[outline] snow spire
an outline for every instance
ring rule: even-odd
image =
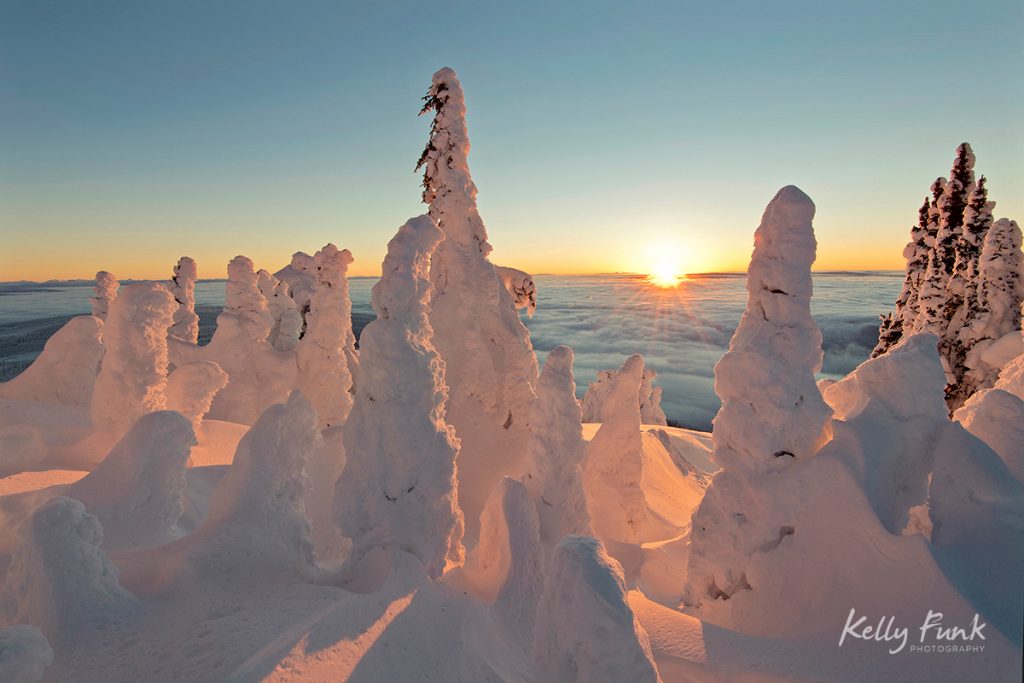
[[[628,358],[620,369],[611,378],[603,406],[602,425],[589,444],[584,469],[586,488],[591,497],[614,502],[601,507],[609,509],[609,513],[593,517],[593,530],[602,538],[625,542],[644,540],[650,517],[641,485],[643,462],[643,448],[640,407],[637,398],[642,381],[644,366],[642,355],[633,355]]]
[[[827,439],[831,411],[823,400],[813,377],[822,363],[821,334],[810,313],[812,290],[811,267],[815,259],[816,245],[812,222],[816,208],[810,198],[794,186],[782,188],[766,209],[757,233],[747,278],[748,304],[726,353],[715,367],[715,389],[723,404],[714,421],[713,438],[715,458],[723,468],[774,469],[791,458],[812,457]]]
[[[103,333],[106,350],[95,384],[91,402],[92,417],[94,425],[120,435],[125,433],[138,418],[147,413],[164,409],[166,405],[165,393],[168,370],[168,351],[167,332],[173,321],[173,315],[178,306],[168,289],[159,282],[127,284],[111,305]]]
[[[590,534],[590,520],[582,484],[582,467],[586,446],[582,434],[581,409],[575,393],[576,387],[573,372],[573,350],[566,346],[558,346],[547,355],[537,386],[537,397],[530,414],[531,433],[528,446],[527,468],[523,480],[537,507],[542,545],[549,551],[567,534]]]
[[[667,419],[661,407],[662,388],[653,386],[653,380],[657,378],[657,373],[652,369],[645,367],[639,392],[639,403],[641,414],[641,423],[646,424],[667,426]]]
[[[96,273],[94,291],[94,296],[91,298],[92,302],[92,315],[98,318],[105,320],[111,304],[116,297],[120,285],[115,276],[106,271],[100,271]]]
[[[653,683],[661,681],[646,632],[635,616],[627,598],[627,590],[621,565],[607,553],[603,545],[597,539],[570,535],[557,546],[552,558],[538,610],[534,636],[534,663],[539,682],[558,683],[569,681],[585,681],[589,683],[618,683],[622,681]]]
[[[480,514],[488,494],[501,477],[519,472],[526,454],[528,419],[539,367],[527,331],[517,312],[517,304],[487,256],[492,251],[476,204],[477,189],[472,180],[468,165],[469,143],[465,120],[466,108],[462,87],[453,70],[444,68],[435,73],[421,113],[434,112],[429,139],[416,167],[423,170],[423,201],[430,205],[429,214],[445,236],[432,257],[429,276],[434,289],[430,319],[436,349],[445,363],[449,395],[448,418],[461,440],[459,471],[460,501],[466,514],[467,541],[475,541]]]
[[[348,290],[347,269],[354,259],[348,249],[340,250],[333,244],[326,244],[314,257],[318,266],[318,280],[306,319],[306,332],[298,345],[296,359],[298,370],[296,385],[318,413],[320,427],[324,429],[344,423],[352,406],[351,388],[353,383],[345,350],[348,336],[352,334],[351,317],[351,303]]]
[[[273,319],[269,311],[266,299],[260,291],[258,285],[258,278],[252,261],[244,256],[237,256],[229,262],[224,311],[237,315],[246,334],[251,341],[258,342],[267,340],[273,327]]]
[[[56,644],[79,635],[92,622],[100,623],[135,610],[139,604],[135,597],[119,585],[119,572],[100,547],[103,539],[102,529],[96,517],[88,513],[81,502],[64,497],[59,497],[40,506],[20,525],[17,541],[0,590],[0,615],[10,623],[31,623],[39,627],[50,640]]]
[[[378,316],[362,332],[360,381],[357,386],[353,408],[343,429],[347,463],[337,483],[335,507],[338,526],[355,543],[350,558],[353,565],[374,548],[400,549],[417,556],[430,576],[439,577],[447,566],[463,563],[463,514],[459,506],[455,463],[460,449],[454,430],[446,423],[445,365],[432,345],[433,332],[428,317],[431,289],[428,272],[432,255],[443,235],[427,215],[407,221],[388,245],[380,280],[372,290],[372,305]]]
[[[180,258],[174,269],[174,275],[171,281],[171,292],[179,306],[178,310],[174,314],[174,323],[168,333],[191,343],[197,343],[199,331],[199,319],[195,311],[195,285],[197,278],[197,269],[196,262],[191,258],[186,256]]]

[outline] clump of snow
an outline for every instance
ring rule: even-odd
[[[170,410],[178,411],[191,421],[194,430],[198,433],[203,419],[208,412],[217,393],[227,385],[229,378],[217,363],[210,361],[194,361],[177,366],[169,375],[165,391],[166,407]]]
[[[526,328],[520,320],[515,301],[488,257],[492,249],[476,203],[477,189],[472,180],[468,164],[470,147],[466,125],[466,106],[462,87],[453,69],[444,68],[435,73],[421,113],[434,112],[429,140],[416,168],[423,168],[423,201],[430,205],[429,214],[445,236],[432,257],[429,276],[434,289],[430,319],[434,334],[433,343],[444,362],[449,390],[448,418],[461,442],[459,466],[460,502],[465,512],[468,542],[475,541],[479,515],[490,491],[503,476],[518,475],[525,458],[529,427],[528,422],[539,366]]]
[[[575,395],[576,387],[573,371],[573,350],[566,346],[557,346],[547,356],[537,386],[537,397],[530,414],[531,432],[528,447],[527,465],[523,481],[536,505],[542,545],[549,551],[565,536],[570,534],[583,535],[590,533],[590,520],[582,483],[582,466],[586,451],[581,422],[581,409]]]
[[[667,425],[667,419],[661,407],[662,388],[653,386],[653,382],[657,375],[656,371],[645,367],[640,387],[638,391],[638,398],[641,414],[642,424]],[[603,421],[604,404],[609,390],[614,383],[615,370],[598,371],[595,381],[589,384],[582,400],[583,422],[598,423]]]
[[[53,660],[54,654],[46,638],[36,626],[21,624],[0,630],[0,681],[7,683],[35,683],[41,679]]]
[[[557,546],[551,560],[538,612],[534,636],[535,671],[539,682],[562,683],[575,681],[619,683],[623,681],[661,681],[646,632],[637,620],[629,604],[621,565],[607,554],[600,542],[589,537],[569,536]]]
[[[174,322],[169,331],[170,334],[192,343],[197,343],[199,331],[199,318],[195,311],[195,284],[198,276],[196,262],[188,256],[180,258],[174,269],[174,274],[171,281],[171,292],[178,304],[178,308],[174,314]]]
[[[106,351],[102,341],[103,331],[103,322],[95,316],[77,316],[72,318],[48,339],[40,356],[20,374],[9,381],[0,384],[0,398],[12,398],[74,406],[89,406],[100,363]]]
[[[111,304],[117,295],[120,284],[114,275],[106,271],[100,271],[96,273],[94,291],[94,295],[92,298],[92,315],[102,320],[105,320]]]
[[[167,384],[168,362],[167,331],[173,321],[173,315],[178,306],[167,288],[158,283],[137,283],[124,286],[111,306],[104,327],[103,335],[106,351],[95,385],[91,402],[92,419],[96,426],[119,435],[124,434],[139,417],[152,411],[164,409],[166,405],[165,390]]]
[[[191,447],[196,443],[192,426],[186,418],[174,411],[157,411],[141,417],[95,469],[68,489],[65,495],[81,502],[99,519],[104,531],[104,548],[109,552],[125,551],[166,543],[179,535],[177,525],[184,510],[183,500],[186,484],[185,470]]]
[[[1024,400],[1009,392],[994,388],[983,390],[974,394],[954,415],[954,419],[961,423],[966,430],[984,442],[1001,457],[1009,470],[1020,482],[1024,483]]]
[[[104,535],[96,517],[88,513],[80,502],[59,496],[41,506],[20,526],[18,543],[13,552],[0,593],[0,616],[8,623],[29,623],[39,627],[51,642],[58,643],[71,638],[81,629],[93,624],[114,620],[135,610],[138,601],[118,584],[118,570],[100,548]]]
[[[537,287],[531,274],[514,268],[495,265],[495,271],[510,294],[517,309],[524,309],[531,318],[537,307]]]
[[[294,300],[290,294],[288,282],[279,279],[264,269],[257,271],[258,287],[267,302],[269,312],[274,322],[268,339],[274,348],[281,351],[289,351],[294,349],[298,344],[302,329],[302,317]]]
[[[296,386],[310,402],[318,414],[320,427],[324,429],[344,423],[352,407],[351,391],[353,383],[345,350],[346,343],[352,334],[351,317],[351,303],[348,292],[347,269],[354,259],[348,250],[339,250],[334,244],[328,244],[314,256],[318,269],[317,286],[311,299],[306,317],[306,331],[297,347],[296,358],[298,368]]]
[[[293,254],[290,264],[275,273],[275,277],[288,285],[290,294],[296,304],[298,309],[304,316],[317,285],[317,267],[314,257],[304,252],[300,251]]]
[[[433,332],[428,316],[432,288],[428,276],[432,254],[443,236],[429,216],[420,216],[405,223],[388,245],[380,280],[372,290],[372,303],[378,317],[362,331],[360,377],[351,414],[343,430],[347,463],[337,484],[336,517],[343,532],[353,540],[352,562],[357,562],[374,548],[397,548],[418,556],[430,576],[439,576],[447,566],[463,563],[463,517],[459,505],[455,463],[460,443],[446,420],[445,366],[433,345]]]
[[[821,333],[809,314],[812,291],[811,267],[815,259],[816,245],[812,223],[816,207],[807,195],[794,186],[786,186],[771,201],[755,234],[755,245],[747,276],[748,303],[728,350],[715,367],[715,390],[723,404],[715,419],[713,433],[716,459],[722,467],[762,470],[775,469],[794,459],[812,457],[827,440],[831,410],[824,402],[813,378],[822,365]]]

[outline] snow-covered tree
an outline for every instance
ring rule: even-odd
[[[353,384],[345,349],[346,341],[351,332],[351,303],[348,290],[347,269],[354,259],[348,249],[340,250],[333,244],[326,244],[315,256],[318,267],[318,281],[306,318],[306,331],[297,348],[296,359],[298,370],[296,385],[317,412],[322,430],[345,422],[352,405],[351,389]]]
[[[273,319],[270,313],[266,299],[259,289],[259,279],[255,271],[253,262],[249,258],[240,255],[231,260],[228,265],[228,275],[224,310],[238,316],[242,327],[251,341],[258,342],[267,340],[273,327]]]
[[[537,397],[530,414],[531,433],[528,448],[527,466],[523,481],[536,504],[540,527],[541,542],[549,552],[566,534],[590,534],[590,521],[583,489],[581,467],[584,459],[586,445],[582,434],[581,409],[575,395],[576,387],[572,368],[574,351],[566,346],[558,346],[547,355],[537,386]]]
[[[102,338],[104,323],[96,317],[85,315],[73,317],[47,340],[41,353],[29,367],[7,382],[0,383],[0,397],[86,407],[90,405],[95,382],[105,350]]]
[[[174,323],[168,333],[191,343],[197,343],[199,331],[199,318],[195,311],[195,285],[197,278],[197,269],[196,262],[188,256],[180,258],[174,269],[174,274],[171,281],[171,292],[178,304],[178,309],[174,314]]]
[[[873,358],[883,354],[898,343],[905,336],[913,333],[913,326],[919,311],[918,299],[928,263],[928,256],[937,226],[932,221],[932,209],[935,199],[926,197],[918,212],[918,221],[911,230],[911,239],[905,247],[903,253],[906,262],[904,284],[895,304],[894,311],[882,317],[879,333],[879,340],[871,355]],[[944,179],[940,179],[935,182],[944,184]]]
[[[433,345],[433,333],[428,316],[432,289],[429,278],[431,256],[443,236],[430,217],[421,215],[406,222],[388,245],[380,279],[373,289],[371,302],[378,317],[362,331],[360,379],[351,413],[343,429],[347,462],[337,483],[335,505],[337,524],[354,542],[349,560],[354,566],[369,552],[377,548],[404,550],[417,556],[430,576],[439,577],[448,565],[459,565],[464,560],[462,511],[459,506],[455,467],[460,445],[454,430],[446,421],[445,365]]]
[[[92,315],[103,320],[105,320],[111,304],[116,297],[120,285],[115,276],[106,271],[100,271],[96,273],[94,291],[94,295],[91,299],[92,303]]]
[[[142,415],[165,408],[168,370],[168,348],[167,333],[178,305],[166,287],[158,282],[126,284],[111,305],[103,333],[106,350],[95,384],[91,402],[92,421],[97,427],[122,435]]]
[[[517,474],[525,457],[529,414],[539,370],[527,331],[517,312],[516,303],[488,257],[492,249],[476,205],[477,190],[468,167],[469,142],[465,119],[466,107],[462,88],[454,71],[446,67],[435,73],[421,113],[434,112],[429,139],[416,167],[423,169],[423,201],[430,205],[429,213],[445,236],[432,257],[430,275],[434,290],[430,319],[434,334],[434,345],[444,361],[449,392],[448,416],[462,443],[459,466],[460,500],[466,513],[467,539],[475,540],[478,519],[489,492],[502,476]]]
[[[963,387],[959,387],[954,395],[957,400],[952,407],[958,407],[977,390],[993,386],[999,375],[999,368],[992,368],[982,361],[981,355],[991,344],[1021,327],[1021,306],[1024,299],[1024,256],[1021,251],[1022,237],[1020,228],[1015,221],[1002,217],[987,231],[980,255],[977,291],[977,313],[962,332],[965,360]]]
[[[795,186],[782,188],[766,209],[760,226],[755,233],[755,245],[747,276],[748,303],[726,353],[715,367],[715,389],[723,403],[714,421],[713,436],[715,458],[722,467],[756,470],[775,469],[791,458],[806,458],[814,455],[826,439],[831,412],[823,400],[813,377],[822,365],[821,333],[810,314],[812,290],[811,267],[815,259],[816,245],[812,222],[816,208],[810,198]]]
[[[274,322],[270,335],[268,339],[274,348],[281,351],[290,351],[295,349],[298,344],[303,322],[296,303],[291,295],[288,283],[278,278],[264,269],[260,269],[257,273],[259,290],[267,301],[268,310]]]
[[[216,394],[228,384],[229,376],[216,362],[199,360],[181,364],[169,373],[165,392],[167,409],[182,413],[192,424],[198,435],[203,418],[209,411]]]

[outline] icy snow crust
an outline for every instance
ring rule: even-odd
[[[711,434],[667,427],[653,370],[636,354],[602,375],[577,402],[572,348],[554,347],[540,372],[518,312],[545,303],[528,273],[493,265],[469,170],[464,94],[453,70],[435,73],[425,110],[435,115],[423,161],[429,214],[408,220],[391,240],[372,299],[377,318],[364,329],[356,350],[347,285],[348,251],[329,244],[312,255],[299,251],[276,275],[240,255],[228,264],[227,303],[210,344],[198,347],[192,332],[196,262],[181,257],[171,282],[125,285],[100,272],[93,315],[73,318],[25,373],[0,387],[0,681],[191,681],[709,681],[1020,680],[1024,543],[1024,343],[1010,303],[974,317],[971,364],[980,388],[950,419],[946,399],[947,372],[937,336],[902,326],[882,353],[839,380],[815,384],[822,339],[810,313],[814,204],[800,189],[785,186],[770,203],[755,236],[746,313],[715,373],[722,406]],[[941,612],[944,627],[984,623],[984,651],[951,654],[889,653],[898,643],[850,638],[836,645],[852,608],[872,624],[885,617],[910,630],[910,646],[929,611]],[[1019,229],[997,220],[977,247],[988,301],[1016,302]],[[923,208],[910,259],[919,259],[941,228],[940,214],[959,201],[943,181]],[[921,270],[910,279],[900,317],[928,306]],[[983,224],[986,205],[977,189],[965,210],[966,231]],[[963,250],[951,254],[953,272],[970,281],[973,256]]]

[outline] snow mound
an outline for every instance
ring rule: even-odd
[[[808,196],[792,185],[781,189],[767,207],[754,239],[755,245],[747,276],[748,303],[727,351],[715,367],[715,390],[723,404],[714,421],[715,458],[721,466],[765,470],[786,466],[787,461],[813,456],[827,440],[831,411],[822,399],[813,377],[822,364],[821,333],[809,314],[812,291],[811,267],[815,259],[816,244],[812,223],[816,208]]]
[[[134,611],[139,603],[118,582],[118,571],[100,547],[103,539],[102,529],[96,517],[88,513],[80,502],[64,497],[59,497],[41,506],[21,525],[18,541],[0,591],[0,613],[7,623],[30,623],[39,627],[51,642],[58,643],[73,637],[78,630],[117,619]]]
[[[98,427],[118,435],[124,434],[138,418],[147,413],[164,409],[166,405],[165,391],[167,383],[168,365],[167,336],[177,305],[171,293],[161,283],[135,283],[123,287],[111,305],[103,331],[106,353],[96,380],[91,403],[93,423]]]
[[[199,564],[262,570],[293,573],[307,571],[313,564],[314,550],[309,521],[305,513],[304,499],[308,486],[306,465],[311,453],[318,447],[321,439],[316,423],[316,414],[299,392],[293,392],[287,402],[267,408],[238,445],[234,461],[213,493],[207,518],[195,536],[182,539],[188,545],[198,545],[193,552],[201,557]]]
[[[629,604],[622,569],[596,539],[570,535],[557,546],[551,560],[538,612],[534,638],[534,650],[537,681],[556,683],[575,681],[619,683],[623,681],[660,681],[646,633],[635,617]]]
[[[583,489],[581,468],[586,452],[586,445],[582,435],[581,410],[575,394],[576,386],[573,374],[573,352],[568,346],[558,346],[548,354],[537,385],[537,397],[530,414],[531,433],[528,448],[527,466],[523,481],[536,505],[542,543],[549,552],[567,534],[581,535],[590,533],[590,521]]]
[[[89,406],[100,363],[105,351],[102,341],[103,321],[93,316],[77,316],[72,318],[48,339],[39,357],[20,374],[9,381],[0,384],[0,398],[12,398],[79,406]]]
[[[0,681],[7,683],[35,683],[43,677],[45,671],[53,661],[54,654],[46,638],[37,627],[30,625],[16,625],[0,631]]]
[[[447,566],[463,563],[463,516],[459,507],[455,460],[459,452],[459,442],[446,420],[445,366],[432,344],[433,332],[427,314],[432,290],[428,277],[431,255],[443,236],[428,215],[407,221],[389,243],[380,281],[373,288],[372,303],[378,317],[364,328],[361,337],[360,380],[357,386],[354,405],[343,432],[347,461],[337,484],[336,519],[343,532],[355,542],[350,560],[355,564],[375,548],[398,548],[418,557],[431,577],[438,577]]]
[[[227,385],[229,378],[217,363],[210,361],[193,361],[176,367],[169,375],[165,395],[167,409],[181,412],[190,422],[198,435],[203,418],[209,411],[216,394]]]
[[[94,471],[68,488],[66,495],[83,503],[99,520],[104,531],[103,547],[109,553],[164,544],[180,534],[176,526],[184,510],[183,499],[186,486],[185,470],[191,447],[196,442],[191,423],[179,413],[171,411],[157,411],[141,417]]]
[[[498,276],[512,297],[516,309],[524,309],[531,318],[537,307],[537,288],[532,276],[528,273],[514,268],[495,265],[495,270]]]
[[[1024,483],[1024,402],[1019,397],[1000,389],[990,389],[977,392],[953,416],[969,432],[984,442],[1002,458],[1008,469],[1020,483]]]

